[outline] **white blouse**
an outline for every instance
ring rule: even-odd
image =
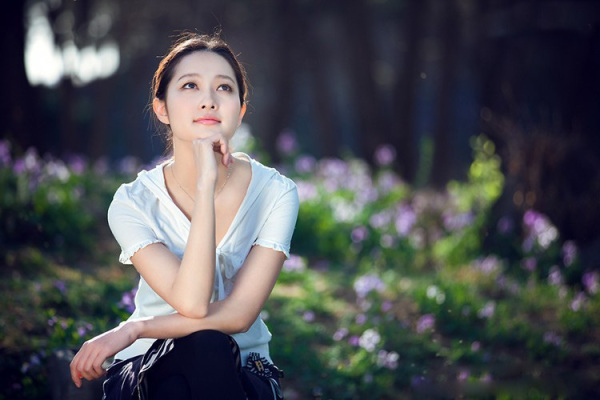
[[[258,245],[281,251],[289,258],[290,244],[298,213],[299,201],[296,186],[291,180],[278,173],[275,169],[267,167],[243,153],[234,153],[246,157],[251,165],[252,177],[243,201],[228,230],[216,249],[216,271],[212,301],[221,300],[230,294],[237,274],[252,247]],[[116,192],[108,211],[108,222],[111,230],[122,250],[119,259],[123,264],[131,264],[130,258],[139,250],[153,243],[162,243],[177,256],[182,259],[191,226],[191,222],[175,204],[165,188],[164,167],[169,164],[170,160],[158,165],[150,171],[141,171],[133,182],[121,185]],[[151,316],[166,315],[177,312],[153,290],[141,275],[135,300],[135,310],[129,319]],[[271,338],[268,328],[259,316],[247,332],[232,335],[240,347],[243,366],[246,361],[249,352],[257,352],[270,361],[268,344]],[[114,357],[117,359],[125,359],[145,353],[156,339],[139,339]]]

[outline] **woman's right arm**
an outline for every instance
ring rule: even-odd
[[[215,147],[222,155],[225,163],[232,159],[229,153],[227,142],[219,133],[206,138],[194,140],[193,147],[198,179],[196,189],[194,206],[191,217],[191,225],[184,254],[181,260],[170,251],[164,244],[154,243],[137,250],[130,259],[138,272],[155,292],[180,314],[190,318],[204,318],[208,312],[208,307],[213,291],[215,268],[215,214],[214,197],[217,168],[215,156]],[[121,240],[117,237],[120,229],[116,227],[113,231],[119,242],[128,240],[127,235],[133,234],[124,229]],[[117,214],[110,227],[123,223]]]

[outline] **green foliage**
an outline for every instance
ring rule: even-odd
[[[523,398],[594,398],[600,385],[597,359],[600,354],[600,285],[598,271],[585,270],[579,262],[576,243],[561,241],[559,232],[545,216],[529,209],[520,221],[510,221],[507,227],[519,224],[522,229],[502,229],[499,234],[511,248],[510,257],[482,250],[482,234],[496,228],[489,225],[491,209],[503,189],[504,180],[492,142],[484,137],[473,138],[473,162],[466,182],[451,182],[444,192],[408,186],[390,169],[390,148],[381,150],[376,169],[354,158],[317,160],[297,152],[289,138],[280,170],[297,182],[301,203],[291,258],[287,261],[262,314],[273,334],[271,357],[287,372],[283,383],[287,398],[360,399],[440,398],[479,398],[500,399]],[[0,288],[4,294],[0,301],[1,387],[7,398],[47,398],[47,356],[56,348],[76,348],[85,340],[114,326],[129,315],[135,271],[115,265],[118,249],[106,229],[105,211],[118,184],[133,176],[138,166],[125,168],[123,173],[111,173],[86,165],[81,168],[27,154],[13,162],[3,161],[0,145],[1,232],[4,267]]]

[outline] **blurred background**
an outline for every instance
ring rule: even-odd
[[[550,287],[552,273],[559,271],[568,298],[598,305],[597,287],[600,252],[600,2],[580,0],[203,0],[159,1],[75,0],[16,0],[4,5],[0,25],[3,58],[0,77],[6,95],[0,96],[3,179],[6,193],[21,193],[24,198],[4,196],[2,206],[5,273],[30,283],[4,288],[15,291],[40,286],[64,294],[62,284],[85,279],[53,275],[48,282],[26,275],[43,263],[30,253],[37,248],[42,259],[50,251],[85,239],[75,227],[85,230],[102,218],[117,181],[164,155],[164,143],[152,124],[148,108],[151,76],[177,33],[188,30],[211,34],[218,28],[245,65],[252,86],[242,136],[254,139],[248,150],[297,179],[304,202],[294,243],[300,258],[287,272],[326,275],[349,267],[357,281],[338,280],[352,292],[369,269],[359,261],[374,254],[374,248],[394,248],[377,270],[386,290],[376,285],[365,292],[386,295],[392,309],[404,309],[403,295],[417,303],[414,314],[394,317],[418,330],[430,315],[438,325],[444,318],[424,303],[450,297],[451,288],[442,289],[440,271],[494,255],[509,275],[527,289],[532,277]],[[398,381],[394,367],[388,382],[378,381],[355,365],[370,365],[344,356],[339,348],[327,357],[332,371],[303,377],[290,395],[339,398],[370,398],[363,393],[379,393],[376,398],[395,398],[389,393],[415,390],[430,378],[422,370]],[[547,360],[548,349],[537,349],[531,360],[560,365],[570,374],[600,357],[598,325],[591,306],[578,324],[555,309],[555,329],[514,339],[516,348],[552,335],[545,343],[561,343],[565,358]],[[89,222],[63,209],[44,215],[51,207],[27,197],[39,184],[20,183],[18,174],[33,174],[33,166],[62,160],[71,175],[77,175],[77,165],[93,174],[112,175],[103,193],[95,193],[100,177],[71,183],[79,192],[68,206],[77,211],[81,201],[97,194]],[[26,371],[5,379],[11,398],[27,398],[25,380],[31,349],[5,340],[15,362],[3,368]],[[454,212],[463,218],[459,229],[425,221],[420,232],[402,218],[414,210],[416,222],[430,208],[438,218],[449,217],[442,208],[460,198]],[[325,308],[298,314],[304,323],[323,317],[323,332],[355,331],[361,339],[367,331],[356,320],[341,327],[326,324],[337,311]],[[450,242],[444,246],[467,246],[469,254],[446,253],[432,244],[443,236],[454,237],[470,227],[468,243]],[[415,292],[393,283],[408,273],[435,275],[434,283],[416,284]],[[61,307],[41,299],[34,306],[45,308],[43,333],[57,324]],[[335,206],[341,189],[343,200],[363,193],[361,209],[350,217]],[[58,264],[82,258],[90,243],[83,242],[55,256]],[[534,398],[577,397],[577,389],[562,387],[533,393]],[[348,382],[339,377],[327,388],[328,373],[348,367],[354,387],[339,395]],[[82,323],[68,306],[62,316],[68,329],[81,333]],[[393,208],[392,235],[372,219]],[[598,370],[585,375],[582,394],[589,395],[600,378]],[[345,237],[341,239],[321,224],[332,212]],[[439,358],[439,350],[414,356],[409,364],[428,365],[428,357]],[[481,309],[504,296],[487,287]],[[378,368],[386,367],[370,347],[357,344]],[[348,181],[352,176],[367,179],[354,186],[332,187],[332,180]],[[557,291],[546,295],[571,306],[568,312],[581,311]],[[4,315],[1,326],[18,325],[23,315]],[[382,186],[385,176],[391,189],[371,196],[367,188]],[[81,335],[57,340],[54,346],[74,344],[86,334]],[[120,297],[129,284],[102,289]],[[391,277],[395,264],[412,264],[411,268]],[[325,246],[308,239],[312,230],[320,233]],[[294,368],[292,349],[280,356]],[[131,283],[132,276],[114,272],[116,279]],[[306,285],[305,275],[284,282]],[[495,344],[494,328],[488,327],[486,339]],[[487,372],[478,373],[477,384],[487,383]],[[353,260],[336,248],[353,248]],[[452,356],[452,362],[469,360],[469,356]],[[533,232],[538,234],[537,248],[530,244]],[[312,269],[326,258],[329,267]],[[536,302],[510,293],[519,302]],[[425,246],[413,239],[425,235]],[[359,300],[368,294],[356,292]]]

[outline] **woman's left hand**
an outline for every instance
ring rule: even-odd
[[[131,324],[126,323],[95,337],[85,342],[73,359],[70,365],[71,378],[77,387],[81,387],[83,377],[89,381],[99,378],[106,373],[102,365],[106,359],[114,355],[119,351],[131,345],[138,337],[135,333]]]

